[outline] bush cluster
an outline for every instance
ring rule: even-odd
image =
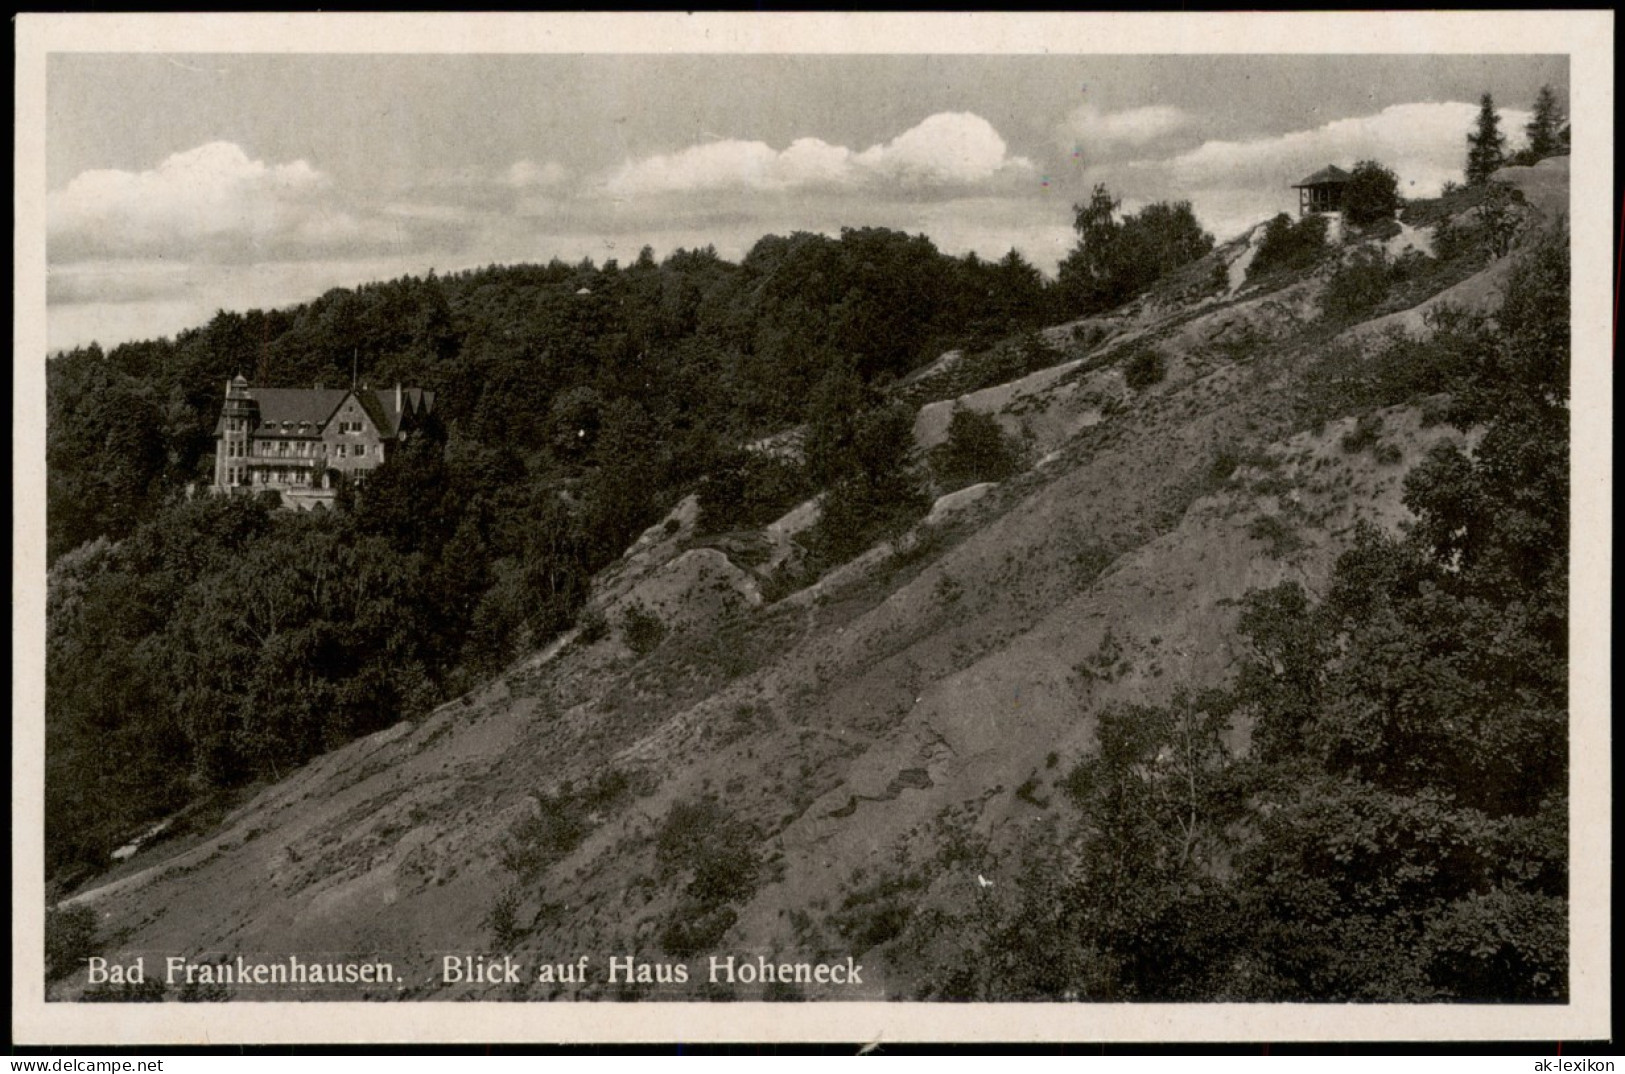
[[[500,863],[520,880],[529,881],[574,850],[605,814],[621,806],[645,788],[624,771],[611,769],[579,789],[567,781],[554,794],[540,793],[533,795],[535,810],[514,824],[503,843],[500,854]]]
[[[1355,320],[1371,312],[1387,298],[1394,279],[1392,261],[1379,250],[1360,250],[1334,272],[1328,280],[1320,301],[1323,314],[1330,319],[1338,321]]]
[[[741,448],[726,453],[710,467],[700,483],[698,493],[699,513],[698,528],[701,533],[715,534],[733,530],[759,527],[774,520],[812,493],[812,485],[803,467],[790,458]]]
[[[1364,228],[1382,221],[1391,220],[1399,209],[1401,202],[1398,192],[1398,180],[1396,174],[1376,161],[1364,160],[1356,165],[1344,190],[1343,216],[1346,223],[1357,228]]]
[[[1329,349],[1309,372],[1302,401],[1305,422],[1311,425],[1349,414],[1407,403],[1420,402],[1454,390],[1468,373],[1487,359],[1493,332],[1483,315],[1446,305],[1430,311],[1425,318],[1426,332],[1416,337],[1395,329],[1379,340],[1370,351],[1355,345],[1344,345]]]
[[[1149,347],[1142,347],[1135,350],[1124,363],[1125,382],[1133,390],[1140,391],[1159,383],[1166,377],[1166,359],[1160,351]]]
[[[1505,256],[1509,252],[1520,228],[1525,200],[1521,192],[1505,183],[1487,182],[1470,188],[1472,206],[1442,221],[1435,230],[1434,245],[1437,255],[1444,260],[1467,259],[1477,261]]]
[[[839,907],[830,914],[829,923],[854,952],[864,952],[888,942],[900,935],[908,925],[927,886],[925,877],[916,873],[906,872],[886,875],[845,895]]]
[[[632,603],[622,612],[621,635],[623,641],[634,654],[641,657],[653,652],[665,637],[667,629],[659,617],[639,603]]]
[[[1281,213],[1267,222],[1255,254],[1247,269],[1248,280],[1279,271],[1304,269],[1315,264],[1326,251],[1327,222],[1326,217],[1316,214],[1305,216],[1295,221],[1286,213]]]
[[[49,908],[46,914],[44,932],[46,981],[62,979],[75,972],[98,950],[97,921],[95,911],[84,905]]]
[[[1214,238],[1202,229],[1189,202],[1158,202],[1118,220],[1119,201],[1102,185],[1097,185],[1088,204],[1075,207],[1075,229],[1080,237],[1078,245],[1059,266],[1059,288],[1073,311],[1083,313],[1099,312],[1121,304],[1170,273],[1212,251]]]
[[[855,410],[832,415],[827,421],[831,431],[821,431],[817,423],[809,432],[809,466],[816,460],[829,481],[818,522],[797,540],[808,552],[807,570],[816,572],[846,561],[882,539],[898,535],[925,513],[930,503],[914,466],[913,411],[904,404],[868,401],[859,397]]]
[[[658,930],[658,941],[665,952],[682,959],[716,948],[737,917],[735,906],[748,900],[756,892],[762,867],[756,848],[757,833],[748,825],[730,816],[713,796],[675,803],[655,836],[655,862],[661,878],[688,877],[675,906],[663,917]]]
[[[951,416],[946,440],[933,451],[932,460],[934,471],[944,491],[951,491],[982,482],[1001,482],[1019,471],[1021,464],[1020,450],[991,415],[956,405]]]
[[[1380,415],[1370,413],[1359,416],[1354,428],[1341,439],[1340,444],[1342,451],[1347,454],[1357,454],[1379,443],[1384,424]]]

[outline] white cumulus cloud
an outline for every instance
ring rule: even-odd
[[[982,184],[1007,170],[1029,170],[1032,164],[1023,158],[1010,158],[1003,139],[987,120],[970,113],[938,113],[886,144],[866,150],[855,159],[860,166],[909,188],[917,187]]]
[[[723,139],[629,162],[607,176],[603,189],[612,197],[721,190],[782,191],[812,188],[892,187],[910,191],[983,185],[1005,176],[1031,173],[1031,161],[1010,155],[1005,141],[987,120],[969,113],[938,113],[889,141],[858,152],[811,137],[798,139],[781,151],[761,141]]]
[[[779,166],[780,154],[763,142],[729,139],[692,146],[671,154],[658,154],[623,166],[609,177],[605,188],[614,195],[645,195],[661,193],[682,193],[734,187],[760,189],[775,189],[794,184],[794,176],[781,176],[785,170]]]
[[[53,261],[80,259],[84,257],[199,254],[229,260],[297,249],[380,240],[375,228],[334,202],[330,179],[303,159],[275,165],[251,158],[238,144],[214,142],[168,157],[152,170],[137,172],[112,169],[85,171],[48,197],[48,237]]]

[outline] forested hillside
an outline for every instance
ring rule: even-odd
[[[878,390],[951,344],[981,347],[1055,316],[1055,299],[1039,273],[1013,252],[999,263],[940,255],[925,238],[869,229],[765,238],[736,266],[707,251],[679,251],[657,265],[647,249],[634,264],[515,266],[342,289],[295,309],[218,314],[207,326],[170,340],[70,351],[49,361],[49,446],[51,865],[101,862],[134,825],[207,791],[277,774],[312,755],[458,693],[573,622],[593,575],[703,478],[712,481],[710,522],[725,528],[736,514],[774,514],[847,472],[857,425],[896,469],[897,422],[887,430]],[[263,387],[403,383],[437,392],[436,426],[333,515],[293,517],[256,502],[185,497],[212,478],[213,431],[226,379],[241,372]],[[814,418],[810,473],[746,456],[740,445]],[[78,793],[85,785],[118,788],[104,800]],[[863,539],[867,517],[842,538]]]

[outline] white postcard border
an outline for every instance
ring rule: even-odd
[[[1455,12],[1431,13],[1076,15],[1051,14],[416,15],[20,15],[16,21],[16,122],[14,271],[13,834],[13,1041],[19,1044],[193,1044],[315,1042],[974,1041],[1100,1041],[1592,1039],[1610,1036],[1610,604],[1611,599],[1613,12]],[[1574,329],[1571,662],[1571,1002],[1564,1005],[1141,1005],[841,1003],[785,1004],[264,1003],[128,1005],[45,1004],[43,997],[43,783],[45,411],[43,359],[45,352],[45,57],[51,52],[418,53],[1004,53],[1015,54],[1340,53],[1568,54],[1571,66]]]

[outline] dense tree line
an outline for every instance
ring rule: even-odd
[[[866,383],[901,376],[951,343],[982,345],[1055,316],[1055,296],[1043,276],[1014,252],[999,262],[942,256],[926,238],[873,228],[846,230],[837,238],[803,233],[765,237],[736,265],[706,250],[679,251],[658,264],[647,250],[635,263],[521,265],[339,289],[288,311],[219,312],[206,326],[166,339],[122,345],[105,354],[95,344],[58,355],[48,364],[51,559],[98,536],[122,537],[161,500],[189,481],[208,481],[222,385],[240,371],[258,386],[281,387],[399,382],[435,390],[445,425],[466,441],[502,446],[560,472],[582,472],[596,463],[600,438],[625,446],[640,436],[677,440],[676,454],[683,468],[698,469],[711,448],[804,421],[814,387],[837,365],[851,366]]]

